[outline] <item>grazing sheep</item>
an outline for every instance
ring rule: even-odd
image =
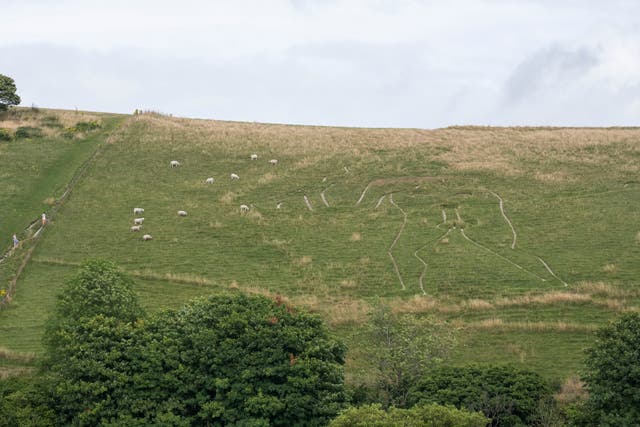
[[[182,164],[176,160],[172,160],[170,163],[171,167],[178,167]]]
[[[257,154],[251,154],[250,158],[252,159],[250,160],[257,160],[258,158]]]
[[[276,209],[281,209],[281,208],[283,204],[283,202],[279,202],[278,204],[277,202]]]
[[[213,184],[214,182],[214,178],[212,177],[210,177],[206,179],[205,182],[207,184]]]
[[[177,212],[178,216],[184,217],[187,216],[187,212],[182,210],[180,210]]]
[[[145,218],[135,218],[134,220],[134,224],[137,225],[141,225],[144,221]]]
[[[241,205],[240,206],[240,211],[241,213],[245,213],[249,211],[250,209],[248,205],[243,204]]]
[[[133,225],[135,226],[131,226],[130,231],[132,232],[136,232],[141,230],[141,225]]]
[[[146,234],[142,236],[142,240],[145,241],[151,240],[153,239],[151,235],[147,234]]]
[[[272,165],[274,165],[274,166],[278,164],[278,160],[276,159],[272,159],[268,162]]]
[[[238,180],[240,179],[239,175],[235,174],[236,173],[231,173],[230,176],[231,179],[234,180]]]
[[[144,213],[144,209],[142,208],[134,208],[133,210],[133,214],[136,215],[136,214],[140,214]]]

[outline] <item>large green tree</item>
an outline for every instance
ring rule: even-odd
[[[587,371],[583,378],[587,385],[589,393],[589,399],[586,405],[586,424],[608,426],[637,425],[640,420],[640,313],[629,313],[623,315],[613,322],[598,331],[596,342],[588,349],[585,363]]]
[[[426,371],[444,359],[447,355],[454,342],[452,330],[446,323],[430,318],[419,318],[409,315],[401,316],[395,315],[387,306],[379,306],[372,314],[370,326],[370,336],[372,360],[375,366],[377,401],[382,402],[385,407],[394,406],[402,408],[407,406],[407,398],[413,384],[423,377]]]
[[[537,417],[540,404],[552,399],[552,390],[546,381],[537,373],[508,366],[485,366],[469,365],[460,367],[444,366],[435,367],[428,372],[413,386],[408,399],[410,404],[439,403],[482,412],[491,419],[491,426],[515,426],[532,425]]]
[[[12,78],[2,74],[0,74],[0,111],[6,111],[9,106],[18,105],[21,101],[20,97],[16,94],[16,86],[14,81]]]
[[[84,265],[78,275],[67,283],[49,330],[47,362],[45,366],[43,388],[49,392],[44,406],[53,409],[58,425],[243,425],[247,426],[324,425],[343,408],[345,400],[343,381],[344,346],[330,337],[319,318],[303,313],[297,313],[280,301],[240,295],[199,298],[182,308],[144,317],[132,289],[132,282],[112,264],[104,261],[93,261]]]

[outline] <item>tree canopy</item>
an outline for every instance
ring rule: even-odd
[[[16,94],[17,89],[14,81],[11,77],[1,74],[0,75],[0,111],[6,111],[9,106],[18,105],[21,101],[20,97]]]
[[[77,275],[68,282],[49,330],[48,349],[43,386],[49,392],[45,406],[53,410],[57,425],[236,425],[255,426],[324,425],[344,407],[343,365],[346,348],[330,337],[321,321],[315,316],[295,312],[280,301],[242,295],[218,296],[197,299],[177,310],[170,310],[145,317],[136,300],[131,281],[110,262],[92,261],[85,264]]]
[[[510,426],[531,425],[541,402],[552,397],[552,390],[545,380],[537,373],[508,366],[485,366],[469,365],[460,367],[446,366],[434,367],[419,380],[412,389],[408,399],[411,404],[421,404],[430,403],[447,404],[476,411],[481,411],[492,420],[491,425]]]
[[[597,333],[597,340],[587,351],[587,355],[585,363],[587,371],[583,378],[587,385],[589,397],[586,407],[588,414],[586,423],[590,425],[616,426],[621,425],[636,425],[640,417],[640,313],[629,313],[623,315],[614,322],[600,329]]]

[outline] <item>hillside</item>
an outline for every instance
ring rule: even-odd
[[[2,191],[2,236],[36,218],[46,197],[55,199],[83,162],[101,147],[43,234],[19,281],[11,306],[0,312],[0,346],[17,352],[39,352],[45,318],[65,277],[87,256],[113,259],[134,277],[147,310],[177,306],[195,295],[236,291],[281,296],[322,315],[333,330],[350,345],[348,373],[360,377],[367,369],[363,330],[371,307],[382,300],[397,312],[433,315],[450,321],[459,330],[453,361],[509,362],[534,368],[545,376],[561,378],[576,374],[583,347],[590,343],[593,330],[621,311],[637,310],[640,294],[636,285],[640,270],[640,226],[633,220],[640,207],[640,129],[528,128],[455,127],[437,130],[336,128],[193,120],[144,114],[123,118],[102,117],[104,124],[97,133],[71,141],[52,134],[36,141],[0,143],[0,155],[30,160],[34,173],[25,173],[25,165],[2,172],[11,189]],[[144,208],[142,232],[131,232],[134,206]],[[180,167],[170,168],[170,160],[179,160]],[[177,210],[187,211],[187,217],[178,217]],[[154,240],[141,240],[148,232]],[[251,208],[241,213],[242,203]]]

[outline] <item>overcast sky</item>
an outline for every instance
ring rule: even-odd
[[[23,105],[130,113],[136,108],[150,109],[181,116],[249,121],[350,126],[434,128],[457,124],[496,125],[564,125],[591,126],[640,125],[640,0],[357,0],[170,0],[0,0],[0,73],[14,77]]]

